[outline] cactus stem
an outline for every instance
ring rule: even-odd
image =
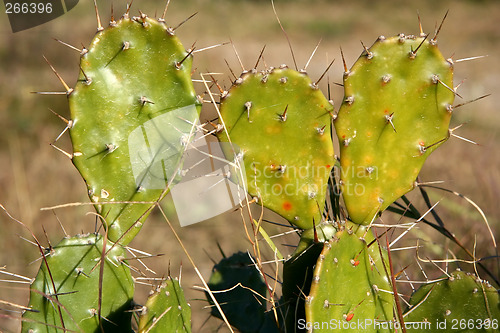
[[[322,41],[322,39],[320,39],[313,51],[307,62],[304,67],[303,70],[306,71],[308,66],[309,66],[310,62],[314,56],[316,52],[319,47],[319,46]]]
[[[48,60],[43,54],[43,57],[54,73],[62,84],[66,90],[66,94],[68,95],[72,93],[73,91],[73,89],[69,87],[59,74]]]
[[[102,26],[100,17],[98,9],[96,2],[96,0],[94,0],[94,7],[96,15],[97,23],[97,31],[99,32],[103,30],[104,30],[103,26]]]
[[[435,33],[434,37],[431,39],[431,43],[434,44],[437,42],[437,38],[440,32],[444,22],[449,12],[449,10],[447,10],[438,28]]]
[[[70,159],[74,158],[73,157],[73,155],[54,145],[55,144],[50,143],[50,147],[51,146],[57,150],[62,153]]]

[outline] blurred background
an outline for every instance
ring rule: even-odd
[[[448,9],[448,15],[438,39],[443,55],[455,59],[489,55],[485,58],[457,63],[455,67],[455,85],[462,83],[458,91],[463,97],[457,104],[488,94],[492,96],[456,109],[451,127],[466,124],[454,133],[479,143],[474,145],[453,137],[429,158],[421,174],[422,181],[445,181],[440,186],[463,194],[479,205],[486,215],[496,238],[500,241],[500,113],[497,107],[500,89],[500,2],[483,0],[358,1],[354,0],[275,0],[276,10],[289,37],[299,69],[303,68],[317,44],[321,43],[307,70],[313,80],[318,79],[332,59],[337,59],[320,86],[326,96],[329,87],[337,110],[343,95],[341,86],[343,68],[340,52],[341,46],[349,68],[362,52],[361,41],[369,47],[379,35],[418,34],[418,12],[425,32],[433,33]],[[69,118],[66,96],[38,95],[31,92],[64,90],[42,57],[46,56],[69,85],[73,87],[78,75],[79,54],[54,40],[59,39],[77,47],[88,46],[96,30],[96,20],[92,0],[82,0],[72,11],[50,22],[22,32],[12,33],[3,6],[0,15],[0,201],[12,216],[21,221],[45,244],[56,244],[64,235],[61,224],[69,235],[95,231],[95,217],[87,214],[92,207],[83,206],[44,211],[39,208],[74,202],[88,202],[86,187],[70,160],[49,146],[66,126],[49,109]],[[175,31],[187,48],[195,43],[198,49],[232,40],[245,68],[252,68],[265,44],[264,61],[267,66],[294,65],[287,41],[278,24],[269,0],[172,0],[166,16],[167,25],[174,27],[194,13],[194,17]],[[145,261],[158,277],[168,275],[168,266],[174,276],[182,270],[182,282],[193,310],[193,332],[211,332],[219,330],[220,321],[212,319],[205,322],[209,315],[203,293],[191,288],[201,284],[160,213],[153,213],[131,246],[147,252],[164,256]],[[226,254],[250,249],[241,221],[240,212],[236,211],[184,228],[172,221],[204,277],[208,279],[213,262],[221,258],[217,243]],[[476,243],[476,256],[485,258],[496,254],[488,229],[475,209],[462,198],[439,191],[429,191],[432,201],[442,200],[436,209],[447,226],[464,245],[472,251]],[[0,210],[0,269],[32,278],[40,265],[38,249],[28,242],[32,237],[27,230]],[[195,54],[193,78],[200,78],[199,72],[217,72],[219,83],[228,89],[232,76],[227,63],[237,76],[241,68],[232,46],[227,45]],[[410,244],[426,233],[430,258],[444,258],[454,248],[443,236],[423,226],[420,233],[409,237]],[[0,281],[0,300],[26,305],[28,301],[28,285]],[[138,9],[150,16],[161,17],[165,1],[134,0],[131,15],[138,15]],[[20,321],[6,316],[19,317],[11,307],[1,305],[0,332],[18,332]],[[107,26],[112,2],[97,0],[103,24]],[[113,5],[117,19],[125,10],[126,1],[114,0]],[[143,302],[151,288],[138,285],[137,303]],[[72,151],[67,133],[56,144],[64,150]],[[498,277],[498,265],[491,258],[483,261]],[[278,244],[297,243],[294,235],[276,239]],[[206,120],[213,117],[213,106],[207,104],[202,111]],[[424,212],[419,192],[408,196]],[[384,222],[397,221],[398,217],[386,212]],[[266,225],[268,233],[275,234],[284,230]],[[266,218],[282,222],[276,215],[266,212]],[[198,95],[204,92],[204,85],[197,83]],[[0,280],[14,279],[1,273]],[[457,250],[457,256],[469,259]],[[415,256],[414,251],[405,255]]]

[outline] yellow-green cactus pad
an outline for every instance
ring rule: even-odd
[[[368,224],[381,212],[397,199],[414,188],[416,179],[424,162],[431,152],[449,137],[448,128],[451,116],[451,107],[455,94],[452,90],[453,84],[453,65],[443,57],[434,41],[419,37],[399,35],[391,38],[380,37],[372,46],[363,53],[350,70],[344,74],[345,96],[334,125],[338,137],[340,149],[342,193],[351,221],[362,224]]]
[[[225,129],[219,133],[219,139],[224,142],[232,141],[235,151],[227,151],[228,159],[241,158],[244,164],[247,190],[250,195],[259,199],[264,206],[283,216],[292,224],[303,229],[313,228],[313,219],[318,225],[323,210],[329,174],[334,164],[334,154],[330,126],[333,107],[307,75],[284,67],[259,72],[253,71],[243,73],[221,101],[220,111]]]

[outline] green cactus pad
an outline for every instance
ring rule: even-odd
[[[307,75],[284,67],[272,68],[263,72],[244,72],[221,101],[220,112],[226,129],[219,133],[219,139],[224,142],[231,141],[244,162],[247,189],[249,194],[260,199],[264,206],[283,216],[292,224],[303,229],[313,228],[313,218],[316,224],[320,221],[325,199],[328,178],[334,163],[334,154],[330,131],[332,106]],[[226,151],[229,160],[234,160],[235,154],[230,151]]]
[[[386,257],[386,251],[380,248],[370,231],[359,225],[346,224],[330,241],[325,243],[323,250],[319,256],[314,273],[309,295],[306,299],[306,321],[297,323],[299,328],[312,328],[314,332],[328,332],[345,329],[355,332],[391,332],[375,324],[393,319],[393,306],[394,302],[390,280],[386,273],[388,269],[388,261]]]
[[[106,332],[131,332],[131,313],[134,284],[129,268],[122,261],[126,254],[124,248],[118,244],[107,243],[103,270],[102,287],[100,277],[100,263],[103,247],[103,239],[101,235],[92,234],[64,239],[50,250],[42,261],[40,270],[31,286],[29,307],[32,311],[26,311],[23,316],[22,332],[62,332],[62,326],[71,331],[84,332],[100,332],[100,321]],[[102,288],[102,296],[100,309],[101,321],[99,317],[99,290]]]
[[[194,123],[198,119],[199,107],[191,79],[191,57],[170,29],[165,24],[143,16],[131,20],[127,15],[95,35],[88,51],[81,55],[81,72],[78,82],[69,97],[72,124],[70,134],[73,145],[73,162],[87,183],[89,196],[108,227],[110,240],[126,244],[136,235],[153,205],[147,202],[154,202],[160,198],[167,184],[173,178]]]
[[[182,332],[191,333],[191,312],[189,304],[185,300],[183,290],[180,285],[179,280],[168,278],[148,299],[139,320],[139,333],[149,332],[153,333],[158,332],[171,332],[173,333]]]
[[[405,312],[405,321],[408,332],[420,332],[424,331],[473,333],[480,332],[500,332],[500,303],[498,291],[488,283],[471,274],[460,271],[456,271],[447,276],[445,276],[437,282],[427,284],[418,289],[410,298],[410,306]]]
[[[394,201],[414,188],[417,175],[428,155],[449,137],[448,127],[451,116],[450,107],[453,102],[455,94],[450,90],[453,86],[453,66],[441,54],[435,42],[419,37],[401,35],[396,37],[388,38],[380,37],[371,48],[364,52],[350,70],[344,74],[345,97],[334,124],[340,145],[341,175],[343,196],[351,221],[362,224],[368,224]]]
[[[259,332],[262,327],[267,327],[271,324],[266,317],[266,300],[267,288],[259,272],[255,267],[253,261],[247,253],[239,252],[227,258],[224,258],[214,266],[208,284],[221,308],[230,324],[237,328],[241,332]],[[212,310],[212,316],[220,318],[219,310],[213,305]],[[211,304],[213,303],[211,297],[207,294],[207,299]]]

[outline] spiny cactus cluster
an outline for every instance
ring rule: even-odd
[[[241,253],[225,258],[215,266],[206,291],[214,307],[211,314],[224,318],[241,332],[327,332],[334,327],[351,330],[362,322],[367,332],[399,332],[406,322],[460,324],[460,319],[482,320],[485,325],[461,330],[493,332],[500,318],[498,292],[488,284],[474,276],[456,271],[414,292],[405,310],[399,300],[390,252],[371,227],[376,218],[396,200],[416,186],[416,179],[426,158],[449,137],[449,125],[455,93],[453,89],[453,63],[443,57],[437,46],[437,34],[431,39],[421,32],[418,36],[379,37],[371,48],[366,48],[351,69],[344,68],[344,97],[338,113],[307,73],[282,66],[243,72],[221,96],[218,140],[229,143],[223,146],[227,160],[244,166],[244,177],[229,177],[246,189],[253,200],[279,214],[293,226],[301,238],[295,251],[283,264],[281,297],[270,310],[266,301],[271,291],[257,258]],[[31,286],[29,309],[23,316],[23,332],[53,332],[66,330],[88,332],[132,332],[134,283],[126,258],[126,247],[138,233],[148,214],[182,176],[183,154],[197,129],[201,106],[194,89],[191,76],[192,52],[185,49],[163,19],[152,19],[141,13],[140,17],[130,17],[128,10],[123,17],[104,28],[100,27],[89,48],[81,50],[79,79],[73,89],[66,86],[71,115],[69,126],[73,150],[70,157],[86,182],[90,199],[104,228],[104,235],[92,234],[65,238],[44,254],[38,275]],[[191,313],[178,280],[170,278],[156,288],[138,314],[136,322],[139,332],[191,332]],[[338,207],[339,197],[333,197],[333,220],[324,219],[327,196],[339,184],[346,211]],[[335,159],[332,126],[340,147],[339,161]],[[335,165],[340,165],[340,179],[332,171]]]
[[[200,106],[195,94],[191,77],[191,53],[186,51],[174,33],[162,19],[152,19],[143,14],[139,17],[130,17],[127,11],[119,21],[112,20],[107,28],[100,27],[89,48],[81,50],[80,63],[80,75],[74,88],[67,88],[71,119],[68,123],[73,149],[71,159],[86,182],[89,196],[105,229],[105,237],[95,234],[66,238],[44,255],[39,272],[31,287],[30,308],[23,316],[22,332],[55,332],[59,330],[86,332],[132,332],[131,314],[133,309],[134,283],[126,258],[125,246],[136,236],[147,216],[178,176],[176,172],[182,162],[182,156],[199,116]],[[138,325],[140,332],[191,332],[190,310],[178,281],[169,279],[150,298],[142,310]]]

